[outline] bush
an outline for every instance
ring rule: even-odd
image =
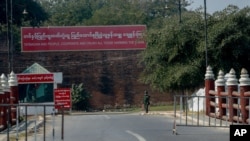
[[[81,84],[77,85],[76,84],[72,84],[71,90],[72,94],[72,109],[75,110],[88,110],[90,107],[89,99],[91,98],[91,94],[87,91],[82,82]]]

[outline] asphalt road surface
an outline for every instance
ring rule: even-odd
[[[178,126],[177,129],[178,135],[173,134],[173,117],[164,115],[143,115],[139,113],[133,114],[111,114],[104,113],[100,114],[87,114],[69,115],[65,115],[64,120],[64,141],[229,141],[229,128],[201,127],[188,127]],[[61,116],[56,116],[54,123],[52,119],[47,120],[46,129],[46,141],[61,141]],[[38,133],[36,137],[31,135],[28,140],[33,140],[42,141],[43,137],[42,133]],[[53,138],[53,130],[54,128],[55,133]],[[44,129],[40,129],[41,132]],[[55,127],[53,128],[53,124]]]

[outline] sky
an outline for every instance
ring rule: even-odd
[[[250,0],[206,0],[207,10],[207,12],[211,14],[215,12],[216,11],[220,11],[227,7],[227,6],[231,4],[234,5],[238,6],[241,9],[247,6],[249,6],[250,8]],[[204,7],[204,0],[186,0],[193,3],[188,7],[186,8],[194,10],[200,7]]]

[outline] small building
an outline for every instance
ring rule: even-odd
[[[19,95],[19,103],[30,104],[46,104],[50,105],[54,104],[54,89],[56,89],[58,84],[61,84],[63,79],[62,74],[63,73],[59,72],[54,73],[50,72],[46,69],[37,63],[35,63],[29,67],[20,74],[17,74],[18,85]],[[28,106],[27,113],[28,114],[39,114],[44,113],[44,111],[43,107],[38,106],[34,107],[32,106]],[[46,113],[49,114],[53,112],[54,107],[50,106],[49,106],[47,107],[46,108]],[[21,107],[21,113],[25,113],[24,107]]]
[[[194,112],[205,111],[205,90],[204,88],[200,88],[198,91],[191,95],[191,97],[188,101],[188,108],[189,110]]]

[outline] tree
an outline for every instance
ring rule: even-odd
[[[41,6],[41,5],[33,0],[3,0],[1,1],[0,2],[0,10],[1,8],[2,12],[0,12],[0,24],[2,25],[7,24],[7,19],[10,20],[11,14],[11,6],[12,8],[12,19],[13,25],[17,25],[18,27],[22,25],[22,22],[25,20],[30,22],[28,23],[32,26],[38,26],[49,17],[46,16],[48,16],[47,14]],[[24,15],[23,11],[26,10],[27,14],[26,12],[27,15]],[[7,6],[7,10],[6,8]]]
[[[96,0],[69,0],[59,1],[55,0],[55,1],[48,2],[48,1],[42,3],[43,6],[45,6],[50,16],[49,20],[46,23],[46,25],[51,26],[67,26],[84,25],[85,21],[89,19],[93,16],[94,11],[99,8],[103,5],[104,1]]]
[[[182,23],[178,24],[177,17],[171,17],[163,24],[167,25],[162,29],[150,29],[146,38],[148,43],[148,47],[142,54],[142,59],[141,63],[145,65],[145,67],[140,80],[145,83],[151,85],[152,87],[162,91],[177,90],[182,90],[195,88],[203,84],[204,80],[205,64],[205,54],[206,50],[204,46],[204,24],[203,13],[197,12],[185,12],[183,15]],[[213,15],[209,15],[208,20],[208,46],[207,50],[208,54],[208,63],[216,70],[220,69],[228,71],[231,68],[235,68],[240,70],[243,68],[250,69],[249,65],[250,61],[250,34],[250,9],[247,7],[241,10],[234,6],[230,6],[225,9],[216,13]]]
[[[185,7],[186,7],[191,4],[185,0],[153,0],[155,1],[151,1],[147,2],[147,7],[146,11],[147,15],[147,24],[149,27],[158,28],[163,28],[164,26],[164,20],[167,18],[171,18],[178,15],[179,16],[179,20],[181,20],[181,18],[182,12],[187,11]]]
[[[89,110],[90,107],[89,102],[90,97],[91,99],[91,94],[87,91],[82,82],[81,84],[77,85],[76,84],[72,84],[71,90],[72,92],[72,109],[75,110]]]
[[[250,61],[250,8],[248,7],[240,10],[238,7],[231,5],[225,9],[214,14],[210,19],[210,25],[208,29],[209,30],[208,37],[208,44],[209,64],[212,65],[215,70],[221,69],[228,72],[231,68],[238,69],[239,73],[242,68],[250,69],[249,65]]]
[[[0,2],[0,9],[2,10],[0,13],[0,39],[2,38],[5,40],[10,39],[10,36],[13,35],[13,51],[16,53],[20,52],[21,48],[20,33],[20,27],[23,26],[31,26],[35,27],[36,26],[40,26],[48,17],[48,15],[41,6],[40,4],[33,0],[3,0],[1,1]],[[23,13],[25,9],[26,13]],[[13,32],[10,34],[11,30]],[[11,10],[12,11],[12,15],[11,12]],[[8,34],[6,33],[9,32]],[[6,36],[8,35],[9,37]],[[12,10],[11,9],[12,6]]]
[[[202,30],[203,28],[203,22],[201,13],[189,12],[183,13],[183,21],[180,25],[178,16],[167,19],[164,29],[154,29],[149,31],[146,38],[148,43],[148,47],[142,54],[142,59],[141,63],[145,65],[145,68],[143,72],[140,80],[145,83],[150,85],[154,88],[162,91],[177,90],[184,90],[194,88],[200,85],[204,73],[200,70],[204,70],[204,59],[202,56],[203,50],[198,50],[198,46],[199,46],[203,36]]]
[[[144,7],[144,3],[138,0],[131,1],[129,0],[107,0],[100,9],[96,10],[93,14],[93,17],[87,21],[86,25],[113,25],[132,24],[146,24],[145,20],[146,18],[146,16],[143,10],[141,9]]]

